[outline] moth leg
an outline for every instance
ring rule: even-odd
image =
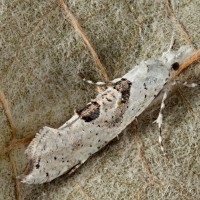
[[[200,84],[194,83],[189,83],[186,81],[174,80],[172,84],[174,85],[178,84],[188,87],[193,87],[191,88],[195,87],[200,86]]]
[[[166,153],[164,149],[162,138],[162,131],[161,127],[163,120],[163,111],[165,107],[165,101],[167,97],[168,93],[168,89],[166,92],[165,90],[162,100],[160,109],[157,119],[153,122],[156,123],[157,123],[159,128],[159,142],[161,150],[162,151],[165,156],[166,154]]]
[[[161,148],[161,152],[162,151],[165,156],[166,154],[163,144],[162,137],[162,128],[161,128],[163,120],[163,111],[165,107],[165,101],[167,97],[169,90],[168,88],[164,93],[161,104],[160,110],[157,118],[154,122],[155,123],[157,123],[159,128],[159,143]],[[183,85],[187,87],[193,87],[200,86],[200,84],[192,83],[188,83],[185,81],[174,80],[171,84],[172,85],[179,84]]]

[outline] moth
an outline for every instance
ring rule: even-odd
[[[128,125],[146,109],[159,94],[162,91],[169,88],[174,80],[171,75],[172,71],[177,69],[179,63],[187,57],[191,55],[194,52],[190,46],[185,45],[180,47],[179,51],[170,51],[164,52],[162,56],[158,59],[151,59],[141,62],[122,77],[109,82],[102,90],[100,90],[96,97],[82,109],[76,112],[67,122],[57,129],[46,127],[40,130],[25,151],[29,161],[24,173],[18,177],[23,183],[32,184],[41,184],[47,182],[49,182],[65,173],[71,174],[91,156],[102,148],[121,133]],[[162,114],[160,110],[159,116],[156,121],[160,128],[162,121]],[[164,99],[167,97],[165,92],[161,106],[161,110],[164,104]]]

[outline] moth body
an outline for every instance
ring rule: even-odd
[[[24,172],[20,177],[23,183],[32,184],[39,184],[51,181],[56,178],[65,173],[71,173],[89,158],[90,156],[98,151],[117,136],[138,116],[144,111],[160,92],[170,79],[171,65],[176,62],[180,62],[186,57],[192,54],[192,49],[188,46],[182,46],[178,51],[170,52],[165,52],[160,59],[151,59],[141,62],[122,77],[111,81],[111,83],[105,90],[101,91],[93,101],[88,104],[81,110],[77,112],[63,125],[60,128],[56,129],[45,127],[37,134],[26,150],[26,152],[29,162]]]

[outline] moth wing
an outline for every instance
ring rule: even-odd
[[[86,107],[73,116],[66,124],[68,124],[57,129],[45,127],[39,132],[30,144],[25,152],[29,160],[29,162],[23,174],[19,177],[24,183],[33,184],[40,184],[46,182],[48,182],[65,173],[70,173],[83,163],[93,154],[103,147],[111,140],[117,136],[122,130],[118,127],[112,125],[113,116],[117,117],[118,110],[122,108],[118,103],[121,98],[121,93],[111,87],[106,91],[98,95],[94,102],[87,104]],[[75,119],[73,124],[71,119]]]

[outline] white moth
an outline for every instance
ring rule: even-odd
[[[115,79],[109,83],[105,89],[99,92],[96,98],[86,105],[86,107],[76,113],[63,125],[59,129],[54,129],[49,127],[45,127],[41,130],[39,132],[27,148],[25,152],[29,160],[29,162],[23,174],[19,177],[23,183],[32,184],[39,184],[49,182],[65,173],[71,173],[88,159],[93,154],[98,151],[117,136],[138,116],[144,111],[160,92],[165,87],[172,81],[170,74],[173,69],[172,64],[180,62],[188,56],[192,55],[192,48],[188,46],[183,46],[177,51],[171,51],[165,52],[161,58],[157,59],[150,59],[146,61],[143,61],[132,69],[121,78]],[[156,122],[161,126],[162,116],[160,113]]]

